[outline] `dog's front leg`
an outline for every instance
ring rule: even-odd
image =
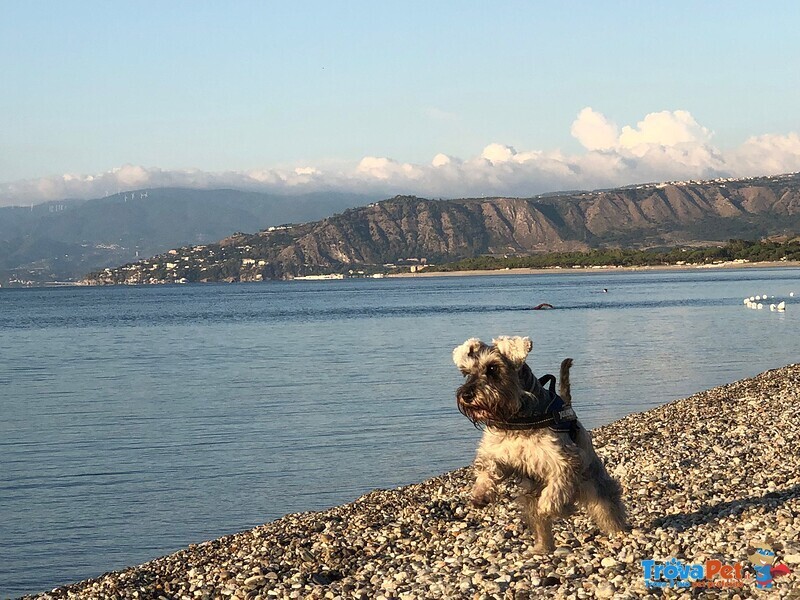
[[[477,506],[485,506],[495,501],[497,497],[497,486],[503,478],[503,472],[498,464],[491,455],[479,449],[475,460],[473,466],[476,476],[476,480],[472,489],[472,503]]]
[[[530,529],[532,529],[536,537],[536,543],[533,549],[533,554],[544,555],[548,554],[555,549],[555,545],[552,530],[552,518],[548,516],[539,513],[539,504],[541,489],[541,485],[524,478],[522,482],[522,487],[524,491],[518,498],[522,511],[522,515]]]

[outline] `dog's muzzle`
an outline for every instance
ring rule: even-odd
[[[475,394],[474,389],[468,388],[463,390],[461,389],[458,390],[456,395],[458,402],[467,405],[471,405],[475,398]]]

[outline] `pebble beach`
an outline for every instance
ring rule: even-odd
[[[468,500],[473,474],[469,466],[420,483],[389,490],[375,490],[348,504],[317,512],[293,514],[248,531],[199,544],[138,566],[31,596],[45,599],[84,598],[247,599],[294,598],[367,599],[456,598],[662,598],[692,595],[713,598],[800,598],[800,366],[790,365],[627,417],[592,431],[597,452],[623,487],[632,528],[627,534],[603,535],[582,512],[555,524],[557,550],[547,557],[533,554],[534,539],[520,519],[511,482],[499,502],[487,508],[474,508]],[[743,578],[730,587],[682,589],[646,587],[641,560],[668,562],[671,558],[691,565],[716,560],[725,565],[743,564]],[[758,589],[748,558],[757,546],[769,546],[786,572],[775,579],[772,589]],[[574,400],[580,417],[580,398]]]

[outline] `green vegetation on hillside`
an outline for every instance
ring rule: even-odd
[[[790,260],[800,262],[800,239],[796,238],[790,241],[781,242],[773,241],[754,241],[731,239],[726,245],[718,247],[692,248],[680,247],[669,249],[651,249],[645,250],[609,248],[601,248],[583,252],[550,253],[521,256],[483,256],[430,267],[426,271],[442,271],[493,270],[511,268],[545,268],[560,267],[565,268],[603,266],[651,266],[685,264],[712,264],[716,262],[739,261],[756,262]]]

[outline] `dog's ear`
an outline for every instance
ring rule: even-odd
[[[477,338],[471,338],[453,350],[453,360],[456,366],[462,371],[469,371],[475,360],[477,352],[481,347],[486,345]]]
[[[532,348],[532,343],[529,337],[511,336],[501,336],[491,341],[497,351],[507,359],[517,368],[521,367]]]

